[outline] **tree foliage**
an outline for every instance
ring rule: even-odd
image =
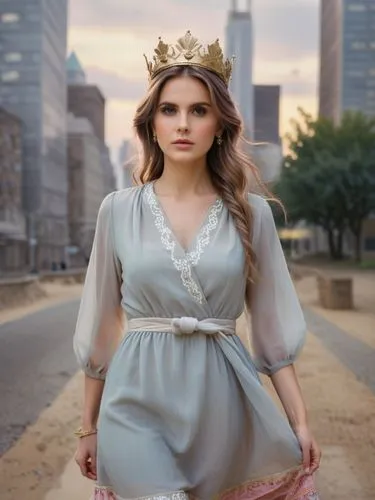
[[[289,153],[285,158],[281,177],[275,191],[285,204],[291,223],[303,219],[312,224],[321,226],[327,235],[331,256],[337,260],[343,257],[343,239],[344,233],[348,228],[355,237],[357,261],[361,258],[361,241],[363,222],[375,208],[375,119],[358,112],[348,112],[344,114],[340,124],[336,125],[331,121],[324,118],[313,120],[310,115],[300,109],[300,120],[294,122],[293,133],[288,136]]]

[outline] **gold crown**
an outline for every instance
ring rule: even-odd
[[[205,68],[217,74],[225,83],[228,86],[231,77],[233,65],[233,58],[224,60],[224,55],[219,43],[219,38],[213,43],[208,45],[205,50],[198,41],[198,39],[192,36],[190,31],[187,31],[184,37],[178,39],[176,45],[169,45],[163,42],[159,36],[159,42],[154,51],[156,55],[153,56],[153,61],[149,61],[144,54],[149,74],[151,80],[161,71],[170,67],[190,65]]]

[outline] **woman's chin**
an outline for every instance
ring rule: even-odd
[[[172,153],[169,152],[164,154],[165,161],[169,161],[174,163],[178,162],[179,163],[190,163],[201,162],[206,158],[206,154],[197,154],[196,152],[190,151],[175,151]]]

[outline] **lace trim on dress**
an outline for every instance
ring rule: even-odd
[[[277,474],[262,478],[258,480],[251,480],[218,495],[215,499],[220,500],[270,500],[276,498],[287,500],[320,500],[314,483],[313,476],[304,473],[303,468],[299,467]]]
[[[215,496],[214,500],[274,500],[276,497],[285,500],[320,500],[312,476],[304,473],[303,469],[300,467],[293,469],[256,480],[251,480],[221,493]],[[191,494],[181,491],[177,492],[167,493],[144,497],[140,497],[132,500],[199,500]],[[101,487],[97,486],[92,500],[130,500],[118,496],[109,488]]]
[[[185,253],[185,257],[179,258],[175,257],[176,241],[172,231],[168,226],[163,212],[155,195],[151,182],[145,188],[146,198],[154,218],[155,225],[161,236],[162,245],[170,252],[171,259],[175,267],[181,274],[181,279],[183,284],[196,302],[202,304],[205,300],[200,288],[192,276],[192,267],[197,265],[202,255],[204,250],[210,242],[210,233],[218,226],[218,215],[221,211],[223,207],[223,200],[218,198],[209,210],[206,221],[196,237],[196,243],[194,249]]]
[[[151,496],[141,497],[132,500],[189,500],[189,495],[182,491],[176,491],[178,492],[165,493]],[[96,486],[94,495],[91,500],[127,500],[129,499],[122,498],[115,494],[110,488]]]

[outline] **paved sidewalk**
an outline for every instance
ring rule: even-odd
[[[375,395],[375,350],[356,338],[350,335],[343,329],[330,322],[312,310],[305,308],[304,312],[309,331],[319,338],[322,342],[341,362],[345,366],[361,381],[367,385]]]
[[[318,337],[327,348],[353,373],[375,393],[375,272],[366,273],[361,270],[328,269],[328,273],[340,276],[351,277],[353,281],[353,288],[354,310],[331,310],[322,308],[319,303],[316,278],[312,276],[307,276],[296,281],[296,287],[302,304],[309,331]]]

